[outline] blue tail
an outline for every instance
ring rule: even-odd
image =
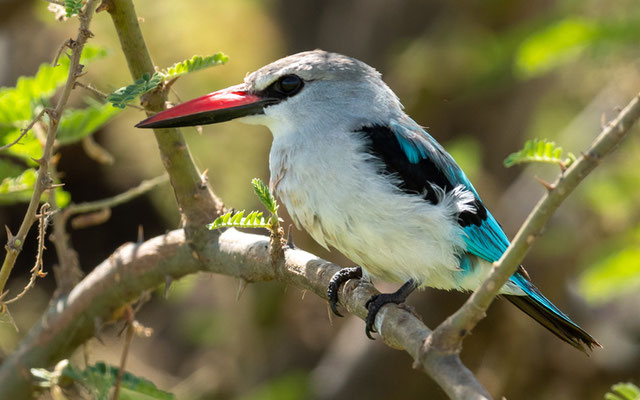
[[[523,290],[527,294],[523,296],[511,295],[502,295],[508,300],[517,307],[535,320],[559,338],[586,353],[587,347],[590,351],[595,346],[602,347],[598,342],[552,303],[524,276],[519,271],[512,276],[510,280]]]

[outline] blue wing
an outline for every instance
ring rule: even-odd
[[[441,181],[439,185],[446,191],[461,185],[474,194],[475,198],[473,205],[475,213],[462,213],[458,221],[466,234],[464,238],[468,252],[491,262],[497,261],[508,247],[509,241],[499,224],[483,204],[477,192],[465,174],[455,161],[436,140],[412,120],[408,119],[405,123],[391,123],[391,130],[410,163],[416,165],[423,163],[432,163],[434,168],[440,171],[446,180],[443,186]]]

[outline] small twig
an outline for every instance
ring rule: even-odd
[[[105,165],[111,165],[115,162],[115,158],[104,148],[97,143],[94,139],[92,135],[85,137],[82,141],[82,145],[83,149],[88,156],[99,163]]]
[[[46,109],[42,109],[36,116],[29,124],[26,128],[22,129],[20,134],[19,137],[12,142],[8,144],[4,145],[0,147],[0,151],[6,150],[7,149],[18,143],[28,132],[28,131],[32,129],[35,124],[40,121],[40,120],[46,111]]]
[[[16,302],[26,294],[30,289],[34,287],[37,279],[45,277],[48,273],[43,272],[44,268],[43,261],[43,253],[46,248],[44,244],[46,236],[46,229],[48,225],[48,220],[50,216],[49,211],[50,206],[48,203],[44,203],[40,208],[40,212],[37,216],[39,220],[38,238],[38,250],[34,267],[31,270],[31,276],[28,283],[20,293],[11,299],[3,302],[6,305]]]
[[[18,334],[20,331],[18,327],[9,310],[4,303],[0,305],[0,311],[2,312],[2,316],[6,316],[7,319],[9,323],[9,325],[10,323]]]
[[[133,309],[129,306],[126,311],[127,327],[124,345],[123,346],[118,374],[114,386],[113,396],[112,399],[117,400],[118,398],[120,387],[121,382],[124,372],[129,351],[129,348],[133,338],[135,330],[133,325],[135,321],[134,318],[134,313]]]
[[[108,96],[107,94],[101,91],[94,87],[90,84],[84,84],[80,82],[75,82],[75,86],[78,86],[83,88],[93,93],[103,99],[106,100]],[[137,109],[142,111],[146,111],[145,110],[144,108],[131,103],[127,103],[126,106],[129,107]]]
[[[68,40],[61,44],[58,50],[57,51],[53,61],[52,60],[52,65],[53,67],[57,67],[59,65],[58,62],[61,56],[66,48],[71,48],[74,43],[73,39],[68,39]]]
[[[168,181],[168,177],[167,173],[151,179],[143,181],[137,186],[113,197],[96,201],[76,204],[71,204],[62,211],[67,217],[75,214],[99,211],[106,208],[111,208],[129,201],[136,197],[141,195],[162,184]]]

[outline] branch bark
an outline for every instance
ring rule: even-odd
[[[222,201],[213,193],[206,179],[199,171],[195,164],[189,149],[179,129],[155,129],[154,132],[160,152],[162,161],[168,173],[188,234],[193,229],[204,229],[204,225],[214,219],[223,212],[224,208]],[[133,80],[137,80],[145,73],[152,75],[155,69],[140,28],[132,0],[103,0],[100,10],[105,9],[109,12],[115,28]],[[166,93],[162,84],[154,90],[143,95],[141,101],[149,116],[165,109]]]
[[[177,230],[142,243],[127,243],[98,266],[67,295],[56,300],[12,355],[6,359],[0,369],[0,398],[29,398],[32,392],[29,368],[52,366],[59,360],[69,357],[76,348],[96,334],[96,326],[113,321],[121,309],[134,301],[142,293],[163,284],[166,277],[177,278],[199,271],[213,272],[240,278],[248,282],[275,280],[312,292],[326,299],[326,289],[330,279],[340,267],[299,249],[285,249],[283,265],[276,268],[271,263],[269,237],[243,233],[230,229],[221,235],[209,234],[201,247],[207,250],[195,257],[186,238],[184,230]],[[421,366],[452,398],[483,399],[491,398],[455,354],[432,354],[420,363],[423,343],[431,332],[414,314],[401,307],[390,305],[382,310],[377,321],[377,327],[385,343],[394,348],[406,350],[416,361],[413,366]],[[362,319],[366,317],[365,303],[373,295],[378,293],[371,284],[351,280],[343,287],[339,297],[347,310]]]

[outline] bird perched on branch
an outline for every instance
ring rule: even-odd
[[[374,68],[351,57],[319,50],[295,54],[276,61],[248,75],[243,83],[184,103],[152,116],[136,125],[141,128],[165,128],[208,124],[237,119],[247,123],[265,125],[271,130],[274,139],[270,153],[271,188],[282,201],[296,224],[304,228],[317,242],[326,247],[333,246],[361,267],[343,269],[332,278],[328,291],[332,310],[337,314],[338,288],[345,280],[370,276],[403,284],[397,292],[373,296],[367,304],[366,335],[375,330],[375,318],[381,307],[388,303],[402,303],[413,290],[425,286],[450,290],[470,291],[476,289],[486,277],[492,265],[507,249],[509,240],[457,163],[436,140],[404,112],[400,101]],[[561,339],[581,350],[600,344],[554,305],[533,284],[521,266],[500,291],[502,295]]]

